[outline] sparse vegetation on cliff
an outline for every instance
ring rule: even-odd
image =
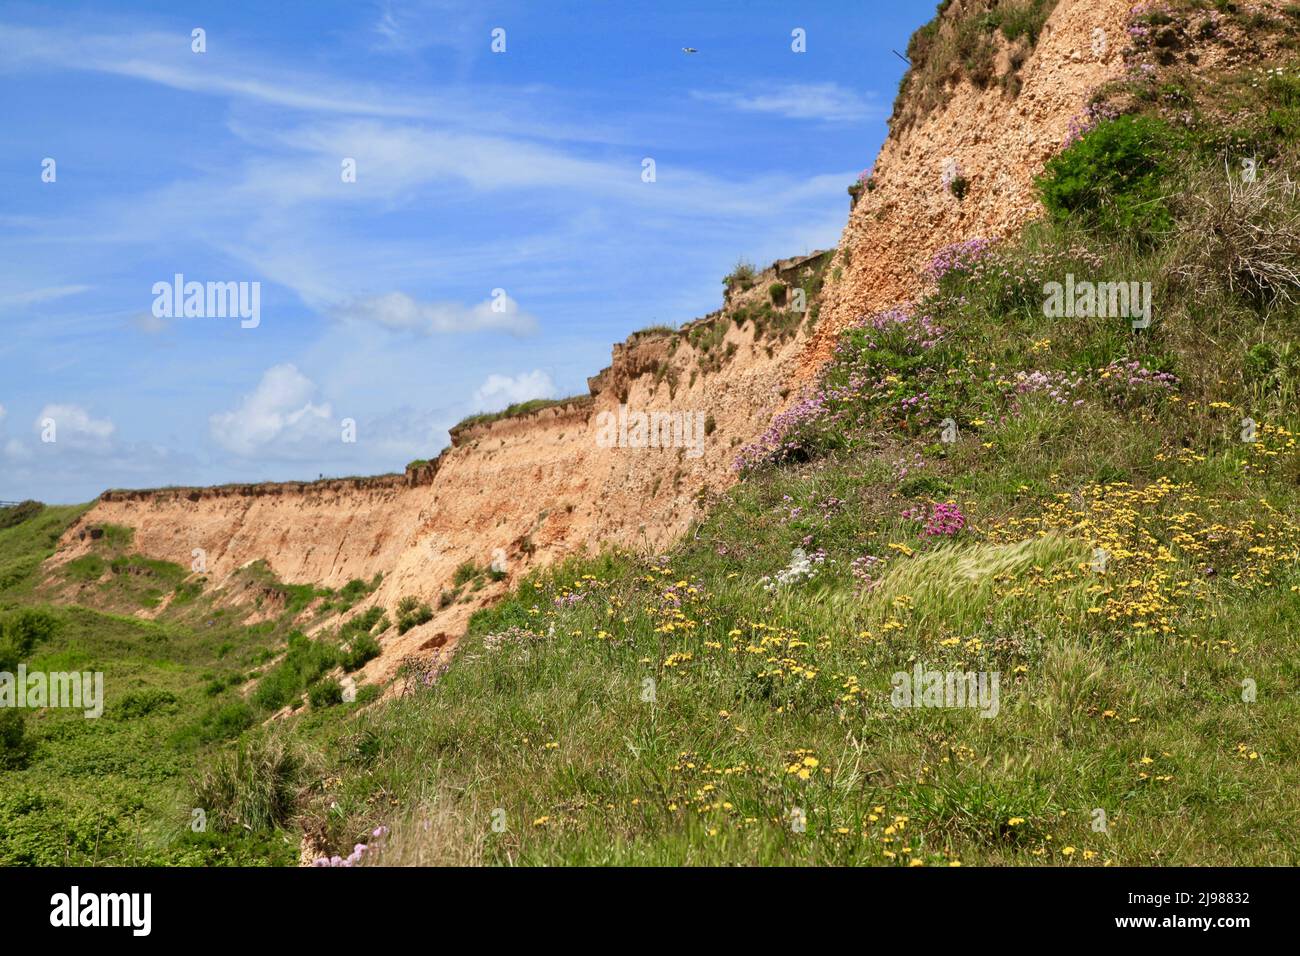
[[[915,32],[906,48],[910,67],[902,79],[890,120],[891,130],[899,132],[919,122],[948,101],[957,83],[964,80],[983,90],[997,80],[1011,96],[1019,92],[1019,71],[1034,49],[1042,29],[1059,0],[941,0],[935,18]],[[1007,50],[1006,70],[999,74],[996,65],[1000,50]]]
[[[585,394],[558,399],[534,399],[510,405],[498,412],[472,415],[460,421],[452,430],[453,432],[489,424],[501,420],[530,414],[544,409],[577,401],[585,401],[590,397]]]

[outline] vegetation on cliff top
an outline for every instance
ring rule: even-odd
[[[890,120],[891,131],[899,132],[921,121],[948,101],[956,85],[965,79],[981,90],[997,82],[1009,95],[1017,94],[1020,86],[1019,71],[1037,43],[1042,28],[1059,0],[941,0],[935,18],[917,30],[907,45],[908,71],[904,74]],[[1007,52],[1006,69],[997,73],[997,57],[1004,48]]]

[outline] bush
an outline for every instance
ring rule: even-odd
[[[433,613],[428,605],[408,596],[401,601],[398,606],[398,618],[397,625],[399,634],[404,634],[412,628],[423,624],[432,619]],[[440,597],[440,607],[444,606]]]
[[[0,708],[0,770],[20,769],[25,767],[34,749],[34,742],[26,737],[25,715],[13,707]]]
[[[1176,147],[1176,132],[1160,120],[1142,116],[1122,116],[1099,125],[1049,161],[1037,183],[1043,203],[1057,222],[1079,222],[1093,229],[1113,235],[1128,234],[1140,240],[1154,239],[1169,230],[1173,221],[1162,189],[1169,171],[1166,158]]]
[[[58,619],[44,610],[28,608],[20,611],[0,621],[0,670],[13,672],[19,662],[26,659],[37,645],[50,639],[57,631]]]
[[[0,510],[0,530],[16,526],[40,514],[44,509],[44,505],[34,500],[26,500],[16,505]]]
[[[177,702],[177,696],[169,691],[154,689],[145,690],[129,692],[122,697],[116,709],[116,716],[124,721],[146,716],[165,708],[169,708]]]
[[[774,282],[769,287],[769,295],[773,304],[779,307],[785,305],[787,298],[787,286],[782,282]]]
[[[308,697],[313,709],[321,709],[340,704],[342,700],[342,688],[337,680],[323,680],[315,683],[308,688]]]
[[[216,830],[226,832],[242,829],[258,832],[286,826],[296,808],[300,784],[305,775],[306,765],[301,755],[274,735],[244,741],[231,752],[219,756],[200,772],[192,782],[195,807],[203,809]]]
[[[479,573],[477,568],[472,560],[467,560],[459,565],[455,570],[453,577],[453,583],[458,586],[462,585],[474,579]]]
[[[345,671],[350,672],[357,670],[373,658],[379,656],[381,649],[377,640],[368,633],[361,633],[353,637],[343,655],[342,664]]]
[[[723,280],[723,284],[730,290],[738,287],[743,292],[753,287],[756,275],[755,266],[742,258]]]
[[[288,650],[282,662],[262,678],[253,694],[253,702],[262,709],[274,710],[296,702],[302,691],[339,663],[340,654],[337,648],[320,641],[314,641],[297,631],[290,635]]]
[[[255,715],[252,707],[244,700],[239,699],[214,707],[205,714],[200,723],[199,736],[204,743],[235,738],[254,723]]]

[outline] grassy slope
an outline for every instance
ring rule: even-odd
[[[131,553],[129,529],[109,527],[90,554],[76,560],[49,581],[38,570],[65,528],[86,509],[79,507],[46,507],[39,515],[0,532],[0,627],[23,609],[36,608],[54,616],[56,633],[24,659],[29,671],[102,671],[107,705],[103,717],[86,720],[79,711],[47,709],[24,712],[26,736],[36,745],[25,767],[0,770],[0,865],[103,864],[132,865],[296,862],[299,838],[286,830],[247,835],[191,832],[192,780],[205,754],[254,725],[285,700],[302,699],[305,684],[334,667],[338,657],[333,639],[316,643],[308,661],[278,657],[295,619],[311,597],[326,596],[331,609],[345,608],[374,587],[357,581],[340,593],[278,584],[265,566],[250,567],[246,578],[266,592],[253,606],[237,607],[206,589],[207,581],[179,567]],[[250,676],[275,674],[278,699],[264,703],[256,694],[245,700],[245,682]],[[270,621],[246,625],[247,614],[269,599],[284,609]],[[134,611],[156,609],[165,598],[169,604],[155,621],[134,616]]]

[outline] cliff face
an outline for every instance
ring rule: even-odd
[[[614,347],[611,366],[589,380],[590,395],[522,415],[454,430],[452,445],[435,461],[401,475],[311,482],[107,492],[66,535],[48,567],[52,571],[91,548],[85,529],[106,523],[134,528],[133,549],[190,568],[196,549],[202,549],[209,579],[218,586],[247,563],[261,559],[284,581],[337,587],[383,572],[382,586],[358,610],[376,602],[390,610],[403,597],[414,596],[436,607],[461,563],[504,566],[507,576],[436,612],[433,620],[399,637],[390,630],[382,657],[369,665],[369,679],[388,677],[404,655],[453,642],[471,612],[494,598],[522,573],[575,552],[609,545],[651,550],[663,548],[681,535],[708,499],[734,480],[730,464],[739,445],[764,428],[786,395],[784,383],[807,340],[808,315],[769,307],[773,282],[811,282],[824,257],[784,262],[755,276],[749,289],[730,296],[726,308],[679,331],[641,333]]]
[[[1118,0],[1060,0],[1021,70],[1022,86],[1016,98],[997,87],[980,90],[963,81],[948,92],[946,102],[888,139],[875,166],[874,189],[864,193],[850,216],[819,303],[815,295],[820,259],[786,261],[756,276],[749,290],[736,289],[723,310],[674,333],[641,333],[614,347],[611,366],[590,380],[590,397],[457,431],[438,461],[408,474],[353,480],[106,493],[62,541],[50,570],[86,551],[85,527],[108,522],[135,528],[135,550],[190,567],[194,548],[205,550],[209,577],[218,584],[246,563],[263,558],[283,581],[336,586],[383,572],[383,583],[369,601],[390,608],[410,594],[435,606],[459,564],[503,562],[508,576],[437,612],[432,621],[398,638],[392,628],[383,640],[384,654],[367,666],[367,679],[386,679],[405,655],[452,644],[472,610],[492,600],[522,572],[580,550],[612,545],[661,550],[681,535],[713,495],[733,482],[732,459],[815,374],[840,329],[857,317],[915,295],[921,270],[940,246],[969,237],[1006,235],[1037,213],[1031,180],[1057,148],[1094,87],[1119,74],[1127,4]],[[637,447],[635,413],[674,412],[678,447]],[[818,317],[770,307],[770,285],[780,278],[788,287],[807,282]],[[960,201],[940,182],[943,171],[954,159],[970,183]],[[1099,27],[1108,40],[1099,54],[1093,37]]]
[[[855,319],[914,297],[922,282],[922,271],[938,250],[947,244],[979,237],[1006,238],[1041,212],[1032,182],[1067,137],[1071,120],[1085,108],[1092,90],[1122,74],[1129,3],[1124,0],[1061,0],[1048,18],[1032,51],[1019,69],[1019,94],[1011,98],[998,83],[980,91],[967,83],[920,121],[889,135],[872,170],[874,188],[864,193],[852,212],[838,248],[839,277],[827,282],[822,325],[800,361],[799,381],[810,380],[830,353],[836,334]],[[944,172],[955,164],[968,184],[961,199],[943,184]]]

